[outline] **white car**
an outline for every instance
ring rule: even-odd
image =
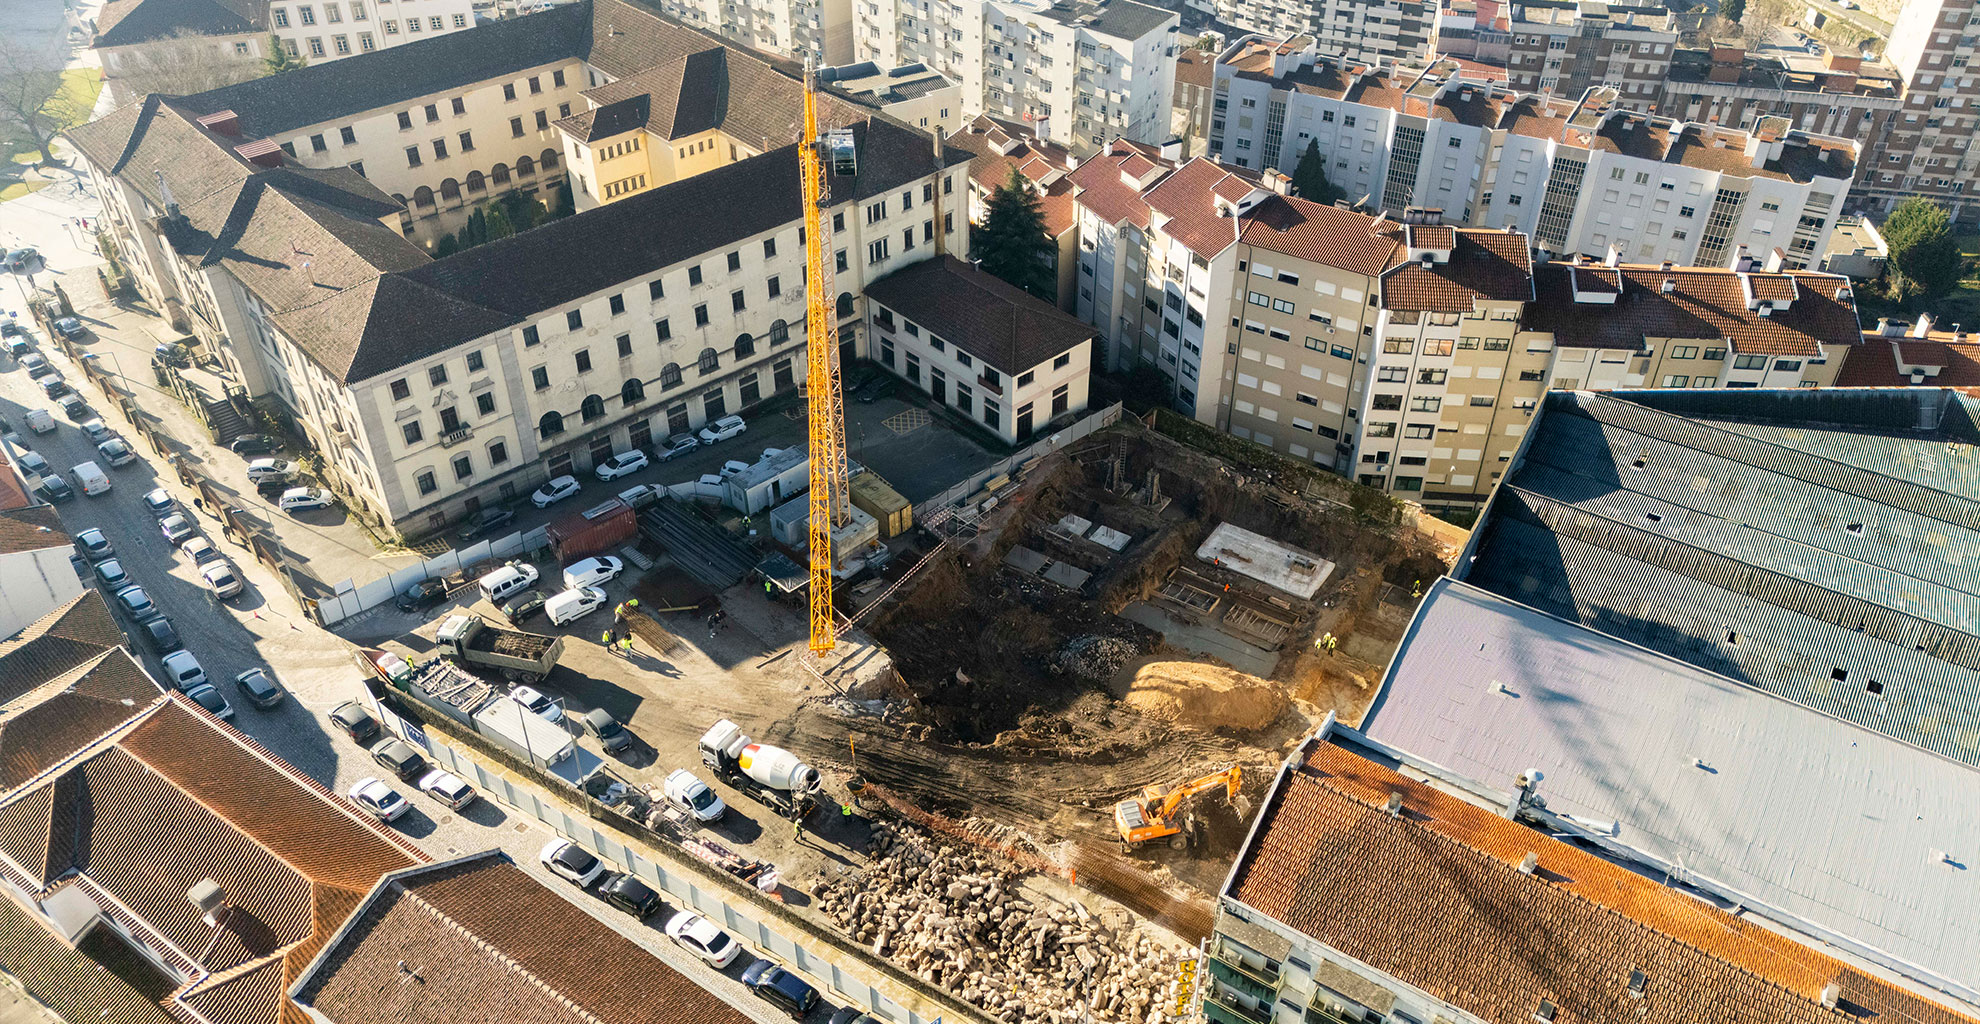
[[[599,480],[608,481],[646,468],[649,464],[648,455],[643,451],[637,449],[629,452],[617,454],[597,464],[594,471]]]
[[[724,463],[719,472],[721,479],[726,480],[745,472],[751,467],[748,463],[737,460],[729,460]]]
[[[690,950],[719,969],[724,969],[734,962],[740,952],[740,945],[706,917],[690,911],[683,911],[672,916],[663,928],[666,934],[683,947]]]
[[[574,476],[564,475],[552,479],[532,493],[530,500],[535,507],[543,508],[577,494],[580,488],[580,483]]]
[[[740,416],[729,415],[719,418],[706,426],[698,433],[701,444],[714,444],[738,436],[746,431],[746,423]]]
[[[390,822],[402,816],[411,807],[404,798],[389,786],[375,777],[362,778],[352,786],[348,794],[353,802],[380,820]]]
[[[196,528],[186,515],[176,513],[166,517],[159,522],[161,533],[170,544],[177,547],[198,534]]]
[[[93,418],[78,425],[79,429],[83,432],[92,444],[99,444],[116,436],[114,432],[99,418]]]
[[[453,810],[458,811],[472,803],[477,797],[476,791],[463,780],[456,776],[443,770],[436,769],[424,775],[418,783],[419,789]]]
[[[540,852],[540,861],[554,873],[581,887],[588,887],[603,874],[605,867],[601,860],[567,839],[557,838],[549,841]]]
[[[548,696],[530,686],[516,686],[508,695],[511,700],[537,715],[552,723],[562,722],[563,710]]]
[[[700,445],[700,440],[696,435],[688,433],[675,434],[667,440],[664,446],[656,450],[656,454],[659,461],[667,461],[692,451]]]
[[[603,606],[607,600],[606,592],[597,588],[577,588],[563,591],[549,598],[544,605],[545,613],[553,625],[562,626],[583,617]]]
[[[297,464],[291,461],[271,458],[261,458],[250,461],[246,468],[247,479],[257,484],[269,479],[286,479],[292,476],[297,468]]]
[[[202,684],[207,684],[209,680],[197,658],[190,651],[180,650],[166,655],[160,660],[167,683],[181,691],[189,691]]]
[[[668,803],[702,822],[713,822],[720,819],[726,811],[726,805],[713,790],[687,769],[676,769],[664,779],[663,792]]]
[[[328,507],[333,503],[334,498],[330,491],[324,488],[297,487],[285,491],[278,500],[278,508],[283,511],[292,513]]]
[[[616,578],[623,570],[623,563],[619,558],[611,556],[598,556],[585,559],[566,567],[563,572],[563,579],[568,590],[589,587],[600,587]]]
[[[201,566],[199,570],[202,577],[215,594],[223,600],[241,594],[245,588],[244,583],[229,563],[223,559]]]
[[[138,456],[123,439],[114,437],[98,444],[97,448],[100,455],[109,466],[114,467],[124,466],[136,461]]]
[[[176,512],[178,508],[176,501],[169,493],[162,488],[155,488],[144,495],[142,500],[146,508],[156,517],[163,518]]]
[[[191,557],[195,565],[203,566],[208,562],[225,559],[219,551],[207,538],[196,536],[185,541],[180,547],[181,553]]]

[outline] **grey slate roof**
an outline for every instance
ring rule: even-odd
[[[868,285],[865,295],[1008,375],[1016,376],[1096,336],[1094,327],[1066,314],[1054,306],[952,256],[944,256],[903,267]]]
[[[1480,587],[1950,758],[1980,765],[1980,576],[1980,455],[1973,447],[1970,400],[1953,392],[1919,388],[1866,391],[1734,392],[1708,399],[1657,391],[1622,394],[1554,393],[1536,419],[1521,462],[1488,506],[1461,578]]]
[[[97,30],[93,45],[97,48],[124,46],[165,38],[182,31],[202,35],[225,35],[268,30],[268,0],[108,0],[96,19]]]
[[[1973,998],[1980,994],[1980,931],[1972,928],[1970,908],[1980,905],[1980,873],[1947,863],[1938,855],[1980,849],[1980,774],[1972,767],[1659,653],[1565,621],[1446,578],[1432,585],[1361,730],[1368,738],[1469,783],[1478,795],[1507,799],[1517,774],[1538,767],[1547,811],[1571,816],[1686,881],[1732,889],[1753,910],[1834,932],[1881,953]]]

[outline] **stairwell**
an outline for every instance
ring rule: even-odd
[[[206,419],[216,443],[225,445],[236,437],[257,432],[255,421],[240,409],[236,400],[230,398],[214,399],[201,397]]]

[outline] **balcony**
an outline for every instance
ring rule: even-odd
[[[987,392],[994,395],[1001,396],[1005,393],[1002,385],[998,381],[994,381],[987,376],[980,376],[977,382],[978,386]]]
[[[1255,998],[1268,1001],[1275,998],[1279,985],[1279,978],[1276,970],[1268,971],[1249,966],[1219,951],[1208,960],[1207,965],[1212,976],[1222,983]]]
[[[1215,1024],[1271,1024],[1273,1017],[1271,1003],[1263,1003],[1255,1008],[1248,1007],[1239,999],[1229,992],[1220,993],[1213,990],[1205,993],[1204,1004],[1205,1018]]]
[[[473,437],[474,431],[471,426],[463,426],[452,431],[441,434],[438,439],[438,443],[443,447],[452,447]]]

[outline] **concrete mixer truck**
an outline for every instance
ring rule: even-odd
[[[819,773],[787,749],[753,742],[733,721],[722,719],[701,738],[699,746],[703,763],[720,778],[788,819],[801,820],[809,816],[815,808],[821,783]]]

